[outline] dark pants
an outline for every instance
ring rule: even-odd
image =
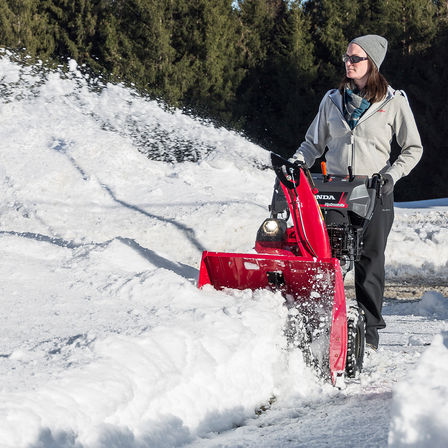
[[[363,236],[363,248],[361,258],[355,265],[355,281],[356,297],[360,307],[364,310],[366,318],[366,343],[370,344],[376,348],[379,342],[378,329],[385,328],[386,325],[381,315],[384,295],[385,271],[385,250],[388,236],[390,232],[394,219],[393,198],[393,193],[377,200],[372,218]]]

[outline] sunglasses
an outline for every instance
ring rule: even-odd
[[[353,64],[355,64],[365,60],[368,60],[368,57],[362,57],[355,55],[350,56],[346,54],[342,57],[342,60],[345,64],[348,60],[349,61]]]

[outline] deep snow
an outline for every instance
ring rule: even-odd
[[[202,447],[365,446],[447,446],[448,298],[430,290],[418,301],[388,300],[385,305],[386,329],[382,332],[381,349],[366,361],[365,372],[341,391],[318,380],[304,365],[299,352],[287,352],[282,331],[286,314],[281,296],[267,291],[219,292],[209,288],[196,289],[201,250],[250,251],[258,225],[266,217],[273,184],[267,153],[238,135],[175,111],[169,111],[121,86],[104,85],[81,74],[73,60],[69,72],[47,72],[38,65],[26,67],[10,61],[9,52],[0,57],[0,177],[1,189],[0,216],[0,375],[0,447],[155,447],[188,446]],[[388,279],[422,281],[446,278],[448,267],[448,200],[396,205],[396,217],[387,252]],[[184,149],[187,161],[176,164]]]

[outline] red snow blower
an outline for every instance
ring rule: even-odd
[[[365,176],[343,176],[312,175],[304,165],[290,162],[273,153],[271,157],[274,170],[277,176],[272,203],[270,207],[271,217],[265,220],[258,231],[255,246],[255,253],[228,253],[203,251],[198,287],[210,284],[217,289],[227,288],[256,290],[261,288],[281,291],[289,310],[286,332],[289,343],[300,348],[308,362],[335,384],[338,377],[354,377],[362,368],[364,352],[364,335],[365,327],[363,314],[356,304],[347,308],[343,278],[360,256],[362,233],[372,214],[378,188],[376,178],[369,179]]]

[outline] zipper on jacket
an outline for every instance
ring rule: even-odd
[[[348,166],[351,167],[351,168],[353,172],[355,167],[355,163],[354,138],[353,129],[351,132],[351,161],[349,160]]]

